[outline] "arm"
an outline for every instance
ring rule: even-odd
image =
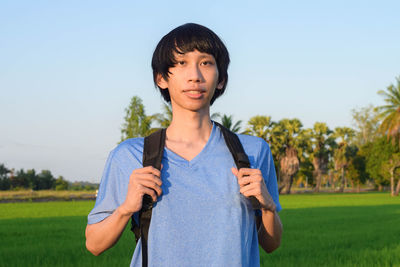
[[[132,214],[133,213],[126,212],[121,205],[108,217],[102,221],[94,224],[88,224],[85,231],[86,239],[86,247],[93,255],[97,256],[106,250],[111,247],[117,242],[123,231]]]
[[[279,216],[276,211],[262,210],[262,216],[257,218],[258,239],[261,246],[267,253],[270,253],[277,249],[280,245],[282,232],[283,230],[282,224]]]
[[[143,196],[146,194],[150,195],[153,199],[153,201],[157,201],[157,196],[160,196],[162,192],[161,187],[160,171],[152,167],[144,167],[146,168],[137,169],[133,171],[130,177],[126,199],[111,215],[102,221],[94,224],[88,224],[86,228],[86,248],[93,254],[97,256],[112,246],[117,242],[130,218],[133,214],[141,209]]]
[[[232,168],[233,174],[237,177],[240,188],[240,193],[247,197],[255,197],[258,201],[256,209],[261,209],[262,216],[257,221],[258,237],[260,245],[267,253],[271,253],[280,246],[281,238],[283,227],[278,214],[276,211],[276,206],[266,187],[261,171],[257,169],[240,168],[239,172],[236,168]]]

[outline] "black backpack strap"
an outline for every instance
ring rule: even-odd
[[[134,219],[133,215],[131,219],[132,226],[131,230],[134,232],[135,236],[136,242],[141,238],[142,248],[142,266],[147,267],[148,263],[147,250],[148,234],[152,213],[153,202],[151,196],[146,194],[143,198],[142,208],[139,214],[139,225],[137,225]],[[160,171],[164,147],[165,145],[166,129],[161,129],[148,136],[144,138],[143,155],[143,167],[152,166]]]
[[[243,168],[250,168],[250,165],[248,157],[244,151],[243,147],[237,135],[220,124],[216,122],[214,122],[221,130],[222,133],[226,144],[234,159],[236,165],[238,169]]]
[[[143,203],[141,211],[139,213],[139,225],[136,224],[133,215],[131,220],[132,226],[131,230],[135,233],[136,243],[141,237],[142,249],[142,266],[147,267],[148,263],[147,250],[148,232],[151,219],[153,203],[152,202],[152,198],[148,195],[143,196]],[[152,166],[160,170],[161,168],[161,162],[163,155],[164,146],[165,146],[166,129],[162,129],[144,138],[143,157],[143,167]],[[249,160],[237,135],[218,123],[214,122],[221,130],[226,144],[234,159],[236,165],[238,169],[243,168],[250,168]],[[258,202],[255,197],[250,197],[250,201],[255,206]]]
[[[166,129],[161,129],[144,138],[143,157],[142,161],[143,167],[152,166],[157,169],[161,171],[161,163],[163,155],[163,152],[165,144],[166,133]],[[153,204],[152,198],[148,195],[144,195],[142,207],[142,212],[153,208]]]
[[[238,170],[241,168],[250,168],[250,163],[247,155],[244,151],[243,147],[237,135],[225,127],[218,123],[214,121],[215,124],[220,128],[224,138],[226,144],[233,157]],[[259,207],[259,203],[257,199],[253,196],[249,198],[249,199],[253,206],[254,207]]]

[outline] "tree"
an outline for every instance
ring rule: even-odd
[[[273,155],[275,167],[277,174],[277,178],[280,179],[280,167],[279,163],[281,151],[280,152],[281,147],[280,143],[278,143],[276,137],[274,141],[272,136],[277,136],[280,134],[281,128],[277,127],[277,123],[273,121],[270,116],[257,115],[250,118],[248,122],[248,126],[244,132],[244,134],[251,135],[259,137],[263,139],[269,143],[272,155]]]
[[[63,176],[59,176],[55,181],[55,190],[58,191],[67,190],[69,186],[68,182],[65,180],[64,180]]]
[[[38,177],[39,185],[37,190],[45,190],[53,188],[56,180],[53,176],[50,170],[42,170],[41,173],[38,174]]]
[[[378,106],[375,110],[379,113],[378,118],[382,120],[379,130],[382,134],[386,135],[389,140],[391,137],[394,142],[399,141],[400,133],[400,76],[396,78],[397,83],[396,85],[392,84],[387,87],[387,91],[382,90],[378,91],[378,94],[384,97],[384,101],[386,102],[386,105]]]
[[[296,182],[298,185],[302,184],[307,188],[309,187],[307,186],[311,184],[314,182],[313,175],[313,165],[311,161],[310,162],[310,157],[304,157],[300,162],[299,166],[299,170],[296,175]]]
[[[378,117],[382,120],[379,130],[382,134],[386,135],[388,140],[391,139],[393,145],[396,144],[396,152],[398,152],[398,145],[400,145],[400,76],[396,78],[397,83],[396,85],[392,84],[387,87],[387,91],[381,90],[377,93],[384,97],[385,105],[377,107],[376,109],[379,113]],[[388,170],[390,174],[391,194],[396,195],[400,189],[400,184],[399,182],[395,193],[394,186],[394,180],[395,172],[400,166],[400,157],[396,154],[392,154],[387,162],[383,166]]]
[[[142,137],[148,135],[151,128],[151,124],[154,117],[146,115],[144,106],[141,99],[137,96],[133,96],[131,100],[129,107],[125,109],[126,114],[124,118],[125,122],[123,124],[121,131],[122,136],[121,137],[121,142],[129,138],[138,137]]]
[[[354,109],[352,111],[353,123],[355,127],[355,134],[354,143],[359,149],[355,156],[350,160],[348,168],[348,176],[353,186],[357,183],[357,192],[361,191],[360,190],[360,184],[364,184],[369,176],[367,170],[367,159],[368,155],[367,150],[368,144],[373,143],[380,135],[379,130],[379,120],[378,113],[375,108],[371,105],[367,106],[358,110]]]
[[[11,171],[7,168],[6,168],[4,164],[0,164],[0,190],[6,190],[10,189],[11,185],[10,178],[8,176],[10,172]]]
[[[270,116],[257,115],[252,117],[251,117],[249,121],[248,122],[248,126],[245,131],[245,133],[251,135],[259,137],[264,139],[265,141],[269,142],[271,141],[271,137],[273,126],[276,124],[272,120]]]
[[[31,183],[29,177],[33,175],[31,174],[34,174],[34,170],[29,170],[29,174],[22,169],[18,170],[20,171],[17,171],[15,176],[11,177],[11,188],[16,189],[25,188],[29,188],[29,187]]]
[[[170,105],[164,103],[163,105],[163,109],[164,113],[158,113],[153,115],[154,119],[157,121],[161,128],[167,128],[170,124],[172,121],[172,109]]]
[[[0,178],[8,177],[7,176],[9,172],[10,174],[10,170],[7,168],[6,168],[4,164],[0,164]]]
[[[399,195],[400,187],[400,177],[398,180],[397,185],[395,190],[395,183],[396,169],[397,171],[400,167],[400,153],[394,153],[396,154],[392,154],[388,162],[385,162],[383,166],[383,170],[389,173],[390,177],[390,182],[391,194],[392,196],[396,196]]]
[[[299,169],[300,162],[299,157],[303,157],[303,153],[307,146],[308,132],[302,129],[302,123],[297,119],[283,119],[274,126],[273,132],[275,133],[271,137],[272,143],[277,152],[277,159],[279,164],[282,180],[279,190],[289,195],[293,181],[293,178]]]
[[[351,158],[355,155],[357,151],[355,146],[350,146],[350,143],[354,137],[355,133],[353,129],[346,127],[337,127],[334,131],[334,137],[339,139],[337,148],[334,152],[335,169],[341,172],[341,181],[340,192],[343,192],[344,190],[346,180],[345,177],[345,172]]]
[[[233,119],[233,115],[229,115],[223,114],[222,116],[219,113],[213,114],[215,119],[215,117],[222,119],[220,121],[223,126],[233,132],[238,133],[240,130],[242,121],[240,120],[234,123]]]
[[[357,150],[357,151],[354,156],[350,159],[350,161],[348,165],[347,173],[353,188],[354,188],[356,183],[357,187],[357,192],[360,192],[360,185],[365,183],[367,179],[368,175],[366,171],[366,159],[364,154],[363,156],[362,150]]]
[[[368,143],[379,137],[378,127],[379,129],[379,121],[378,114],[375,108],[371,105],[367,106],[358,110],[354,109],[351,111],[353,119],[353,123],[355,127],[356,133],[354,140],[354,142],[359,148]]]
[[[31,169],[26,171],[25,175],[28,182],[28,186],[24,187],[26,188],[30,188],[34,190],[39,190],[40,188],[39,182],[40,184],[39,178],[34,169]]]
[[[220,118],[221,116],[222,115],[218,112],[214,112],[216,113],[212,113],[210,117],[212,121],[213,120],[214,121]]]
[[[389,172],[384,171],[384,165],[388,163],[392,155],[396,153],[397,148],[388,141],[386,137],[381,137],[368,144],[362,147],[363,153],[366,157],[366,171],[373,180],[379,191],[382,191],[383,187],[384,186],[389,184]]]
[[[333,135],[333,131],[331,131],[325,123],[316,122],[313,127],[310,134],[310,146],[311,150],[309,154],[314,168],[313,175],[315,182],[314,192],[319,192],[320,187],[322,178],[323,175],[327,174],[329,160],[333,153],[333,150],[336,144]]]

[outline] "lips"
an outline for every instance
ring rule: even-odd
[[[206,91],[203,89],[192,88],[190,89],[186,89],[182,91],[185,92],[193,92],[202,93]]]
[[[193,98],[197,99],[202,97],[205,92],[205,90],[201,89],[186,89],[188,90],[183,90],[183,93],[187,96],[191,98]]]

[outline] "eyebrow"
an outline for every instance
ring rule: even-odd
[[[199,57],[202,58],[214,58],[214,56],[210,54],[206,53],[204,53]]]
[[[212,58],[215,57],[211,54],[210,54],[203,52],[199,52],[202,54],[199,56],[201,59],[206,58]],[[175,56],[175,58],[181,58],[186,57],[184,56],[188,53],[176,53]]]

